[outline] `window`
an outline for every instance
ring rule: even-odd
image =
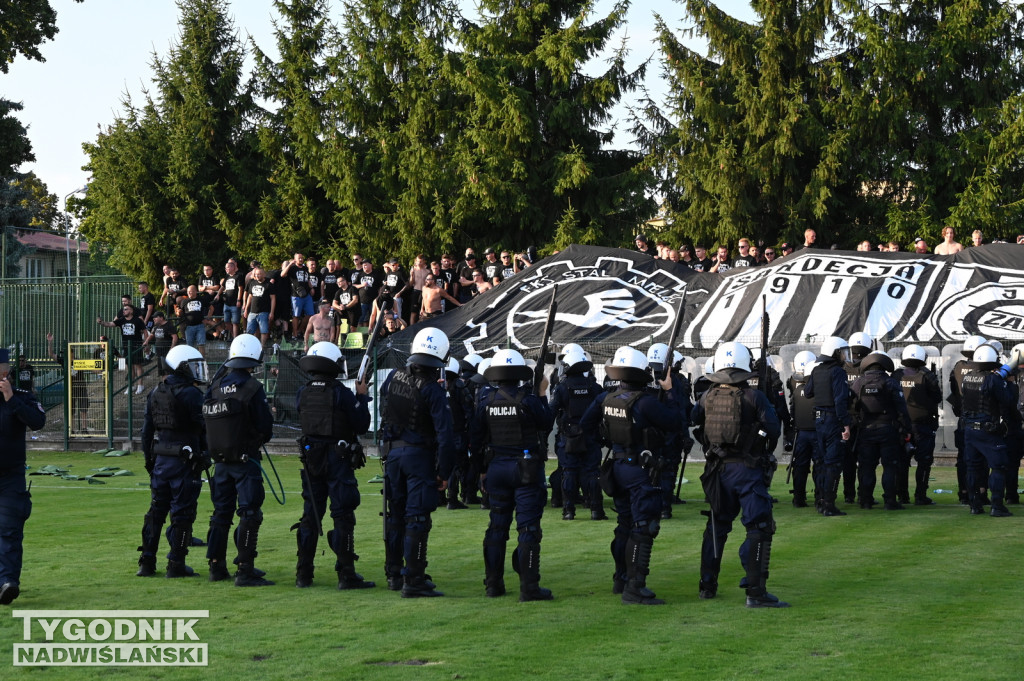
[[[45,260],[38,258],[27,258],[25,262],[26,264],[25,278],[29,280],[39,280],[45,276]]]

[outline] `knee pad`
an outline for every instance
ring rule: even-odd
[[[517,534],[521,537],[526,534],[532,535],[534,542],[539,543],[542,539],[543,533],[539,524],[530,524],[532,525],[517,526]]]
[[[652,540],[660,533],[660,519],[653,519],[648,521],[641,521],[634,524],[633,531],[632,533],[637,535],[650,537]]]

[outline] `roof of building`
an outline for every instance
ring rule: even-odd
[[[40,231],[18,232],[15,238],[23,245],[32,247],[40,251],[58,251],[63,252],[68,249],[77,252],[88,253],[88,244],[85,240],[73,239],[68,239],[61,235],[53,233]]]

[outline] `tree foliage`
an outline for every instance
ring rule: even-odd
[[[0,72],[8,73],[10,64],[19,54],[31,60],[45,61],[38,47],[41,43],[54,38],[58,31],[56,24],[56,14],[48,0],[11,0],[2,3],[2,12],[0,12]],[[84,0],[74,0],[79,3]]]

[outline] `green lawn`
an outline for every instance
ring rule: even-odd
[[[105,478],[107,485],[32,476],[34,509],[27,531],[23,592],[16,609],[208,609],[211,615],[195,629],[210,650],[208,668],[13,668],[11,644],[22,641],[21,622],[0,609],[0,678],[89,679],[303,679],[602,679],[913,680],[1022,679],[1024,659],[1019,643],[1023,509],[1005,520],[971,515],[949,494],[934,495],[940,505],[897,512],[863,511],[847,505],[848,517],[823,519],[811,509],[792,509],[781,469],[775,483],[777,529],[769,589],[794,606],[783,610],[747,610],[738,582],[742,575],[736,552],[744,534],[738,522],[726,548],[719,598],[708,602],[697,599],[700,538],[704,525],[698,484],[683,485],[684,505],[664,524],[655,545],[650,586],[669,604],[659,607],[623,606],[611,592],[611,521],[563,521],[553,508],[545,517],[541,583],[555,593],[555,601],[519,604],[516,575],[508,568],[509,595],[499,599],[484,598],[481,541],[488,521],[485,510],[438,511],[434,516],[428,567],[445,599],[404,600],[385,589],[339,592],[334,587],[333,556],[319,553],[316,585],[303,591],[294,587],[295,540],[288,528],[301,516],[297,459],[275,459],[287,492],[287,505],[279,507],[268,494],[258,563],[278,585],[249,590],[206,581],[203,548],[188,562],[204,573],[203,579],[135,578],[140,527],[149,500],[141,456],[111,458],[58,452],[30,454],[30,466],[70,464],[78,476],[105,465],[132,469],[135,477]],[[380,470],[373,460],[359,474],[364,501],[359,510],[356,543],[361,573],[383,584],[379,488],[364,482]],[[954,469],[936,469],[933,487],[954,488]],[[211,504],[204,490],[196,532],[204,537]],[[691,466],[687,476],[695,481],[700,471]]]

